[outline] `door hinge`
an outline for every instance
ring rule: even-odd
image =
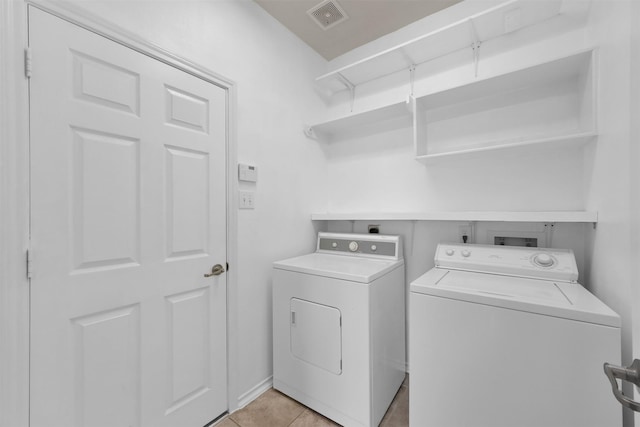
[[[31,78],[32,74],[32,53],[31,48],[26,48],[25,51],[25,75],[27,78]]]
[[[26,271],[27,279],[31,279],[32,275],[32,266],[33,262],[32,257],[32,253],[29,249],[26,252]]]

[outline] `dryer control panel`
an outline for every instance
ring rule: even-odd
[[[575,282],[578,278],[578,271],[573,251],[566,249],[557,249],[514,247],[467,244],[452,244],[440,243],[437,248],[434,260],[436,267],[442,268],[526,277],[567,282]]]
[[[332,233],[326,233],[322,232],[318,234],[317,252],[332,253],[343,255],[361,256],[378,258],[393,259],[395,260],[402,259],[402,247],[400,243],[400,237],[392,235],[364,234]]]

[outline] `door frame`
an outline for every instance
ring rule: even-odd
[[[0,202],[0,259],[2,263],[0,270],[0,340],[3,344],[0,348],[0,427],[29,427],[29,281],[26,276],[26,252],[29,247],[29,179],[29,85],[24,73],[24,51],[28,44],[28,25],[27,8],[31,5],[132,49],[225,89],[228,95],[227,116],[226,166],[227,238],[227,261],[231,268],[227,275],[227,404],[229,412],[237,409],[238,384],[237,305],[237,247],[237,197],[238,185],[235,173],[237,161],[237,90],[235,82],[183,57],[168,51],[139,36],[98,17],[74,5],[59,4],[49,0],[0,0],[0,57],[7,59],[0,71]]]

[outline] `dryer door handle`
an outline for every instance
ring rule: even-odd
[[[608,363],[604,363],[604,370],[611,384],[614,397],[625,407],[640,413],[640,403],[632,400],[624,395],[618,386],[617,379],[630,382],[640,388],[640,360],[635,359],[631,366],[625,368],[620,366],[612,365]]]

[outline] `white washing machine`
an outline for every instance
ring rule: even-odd
[[[568,250],[473,245],[439,244],[435,257],[435,267],[410,285],[410,367],[411,371],[410,426],[418,427],[610,427],[623,425],[621,407],[610,395],[610,387],[602,366],[609,360],[620,361],[621,341],[619,316],[576,282],[578,274],[573,252]]]
[[[405,344],[405,296],[404,263],[399,236],[319,233],[316,252],[274,263],[273,296],[273,326],[274,388],[344,426],[378,426],[404,379],[406,363]]]

